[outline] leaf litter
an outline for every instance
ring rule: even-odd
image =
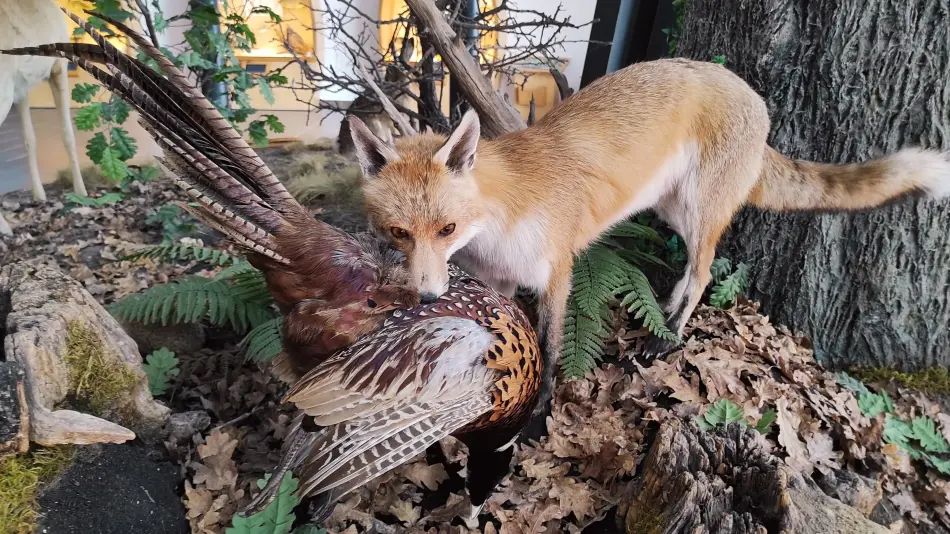
[[[610,522],[660,422],[673,417],[738,420],[760,429],[765,447],[791,467],[819,480],[832,481],[842,469],[858,473],[871,484],[871,502],[848,502],[896,532],[914,532],[916,524],[950,526],[950,483],[937,466],[950,464],[946,448],[950,427],[946,402],[890,384],[865,385],[825,370],[815,363],[808,341],[769,321],[754,304],[741,299],[731,310],[700,306],[687,328],[685,345],[657,361],[637,359],[644,332],[626,329],[625,311],[614,308],[616,330],[607,345],[612,361],[581,379],[562,382],[557,388],[545,440],[517,446],[514,470],[485,505],[481,532],[506,534],[599,531]],[[181,465],[188,522],[195,533],[221,533],[230,525],[232,516],[256,493],[257,481],[276,464],[293,409],[278,403],[284,387],[271,377],[265,365],[243,362],[233,339],[223,339],[182,358],[182,370],[165,400],[179,416],[198,413],[212,421],[165,441],[166,454]],[[161,240],[160,229],[146,223],[151,206],[166,204],[178,196],[157,182],[136,185],[140,194],[104,208],[80,207],[64,213],[61,203],[36,204],[17,194],[4,196],[3,211],[17,234],[0,242],[1,263],[23,259],[54,264],[81,282],[103,304],[186,273],[213,275],[192,263],[120,262],[115,260]],[[451,438],[440,443],[448,463],[433,462],[424,455],[344,497],[326,525],[330,533],[356,532],[371,528],[411,534],[473,533],[454,518],[468,507],[458,472],[465,466],[465,447]]]

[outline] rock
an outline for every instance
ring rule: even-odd
[[[860,512],[824,494],[814,483],[763,450],[758,432],[736,424],[706,432],[701,432],[695,424],[673,419],[664,422],[644,461],[641,472],[628,489],[629,500],[617,509],[624,521],[627,533],[676,534],[747,534],[769,532],[804,534],[887,534],[888,530],[864,517]]]
[[[23,367],[26,402],[29,408],[29,440],[44,445],[71,443],[123,442],[135,437],[133,431],[149,435],[158,433],[169,410],[152,399],[136,346],[107,311],[78,283],[56,268],[20,262],[5,266],[0,271],[0,323],[5,326],[4,359],[18,362]],[[65,404],[72,409],[57,409]]]
[[[0,456],[16,452],[27,452],[29,444],[28,431],[29,427],[28,412],[23,381],[24,376],[20,365],[14,361],[2,361],[0,365]]]
[[[178,354],[194,353],[204,348],[207,337],[205,329],[202,325],[189,323],[162,325],[160,323],[148,324],[119,320],[120,324],[128,335],[135,341],[141,354],[146,355],[158,349],[164,347]]]
[[[165,428],[170,440],[174,443],[190,441],[193,435],[204,430],[210,426],[211,419],[207,412],[200,410],[172,414],[167,421]]]
[[[43,491],[38,500],[41,516],[36,532],[48,534],[187,534],[189,530],[178,488],[181,483],[179,468],[171,463],[158,461],[150,457],[148,448],[136,441],[131,443],[102,445],[80,449],[76,459],[58,480]]]

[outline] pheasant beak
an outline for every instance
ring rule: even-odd
[[[484,503],[477,506],[471,504],[469,515],[462,520],[465,522],[467,528],[473,530],[478,530],[479,524],[478,516],[479,516],[484,505]]]

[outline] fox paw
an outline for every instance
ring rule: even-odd
[[[650,335],[645,342],[643,348],[643,356],[650,359],[663,357],[680,347],[682,343],[680,339],[671,340],[658,337],[654,335]]]

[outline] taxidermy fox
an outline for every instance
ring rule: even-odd
[[[470,111],[448,139],[432,134],[399,139],[394,146],[381,141],[357,120],[351,119],[357,152],[362,168],[367,209],[372,225],[407,255],[412,280],[424,300],[433,300],[446,290],[448,279],[446,261],[450,258],[509,296],[519,285],[539,292],[540,326],[546,350],[545,379],[540,407],[549,399],[553,366],[559,350],[574,257],[613,225],[642,210],[652,209],[684,239],[688,249],[688,266],[665,306],[671,329],[680,334],[711,278],[710,269],[718,240],[736,212],[744,203],[771,210],[854,210],[877,206],[895,197],[916,191],[935,198],[950,194],[950,157],[945,153],[908,148],[890,156],[855,165],[830,165],[789,159],[766,145],[770,122],[764,101],[743,80],[720,65],[676,58],[636,64],[600,78],[543,117],[533,126],[490,141],[479,141],[479,119]],[[671,348],[653,337],[647,349],[653,354]]]

